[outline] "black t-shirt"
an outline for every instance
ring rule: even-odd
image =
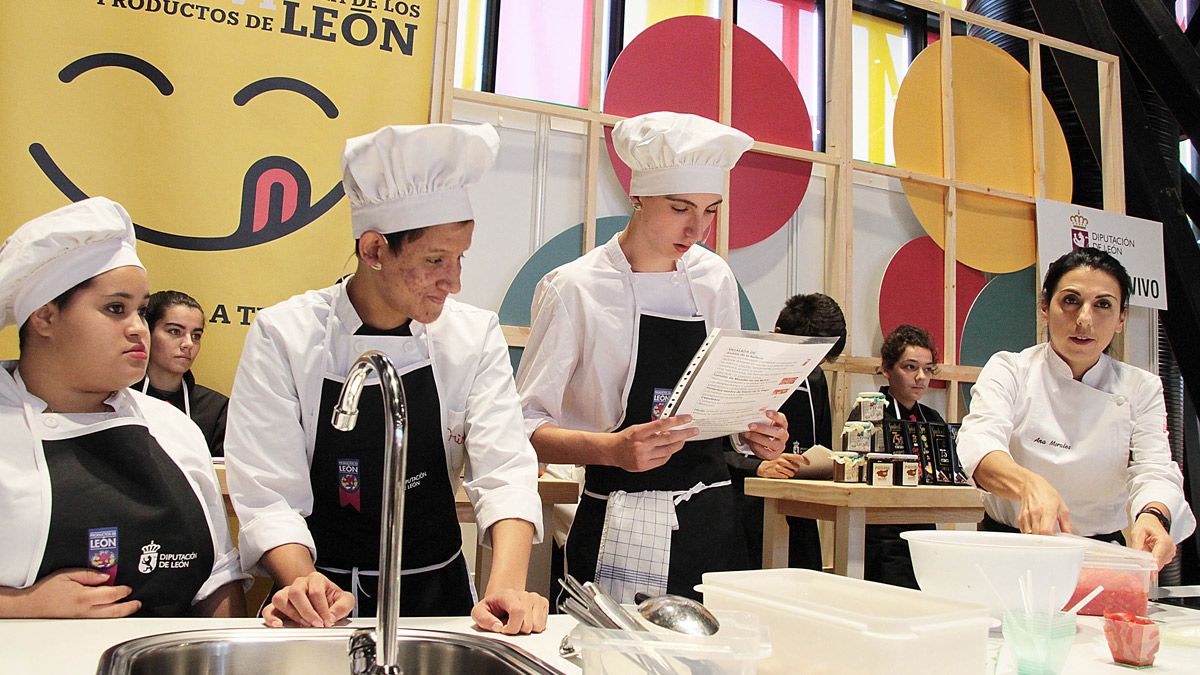
[[[184,374],[182,387],[175,391],[167,391],[148,386],[145,379],[135,384],[131,388],[156,398],[170,403],[180,410],[186,412],[190,409],[190,417],[201,430],[209,447],[211,455],[215,457],[223,457],[223,444],[226,426],[226,417],[229,400],[227,396],[196,383],[193,374],[189,371]],[[184,398],[184,387],[188,392],[187,407]]]

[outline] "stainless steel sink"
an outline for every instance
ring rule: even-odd
[[[347,646],[354,629],[261,629],[250,628],[188,631],[149,636],[121,643],[106,650],[100,660],[98,675],[235,675],[239,674],[268,675],[342,674],[351,672]],[[520,674],[560,674],[556,670],[518,647],[496,640],[471,635],[429,630],[402,629],[398,631],[400,647],[400,664],[405,675],[419,675],[427,673]]]

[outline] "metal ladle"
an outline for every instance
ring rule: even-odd
[[[719,629],[720,625],[718,619],[702,604],[690,598],[669,594],[652,597],[640,592],[635,595],[638,612],[648,621],[658,626],[680,633],[699,636],[714,635]]]

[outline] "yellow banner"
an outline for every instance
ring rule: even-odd
[[[139,253],[149,271],[151,290],[178,289],[197,297],[210,317],[196,376],[204,384],[228,393],[248,324],[256,310],[308,289],[326,286],[351,267],[353,247],[339,164],[344,139],[388,125],[428,121],[437,2],[388,0],[42,0],[4,3],[5,39],[0,42],[0,78],[5,84],[0,110],[1,238],[32,217],[84,197],[104,195],[125,205],[138,227]],[[16,329],[0,331],[0,357],[16,358]]]

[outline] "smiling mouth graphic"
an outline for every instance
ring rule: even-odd
[[[175,249],[204,251],[231,250],[251,247],[279,239],[308,225],[323,215],[343,197],[343,188],[340,182],[333,187],[316,203],[311,203],[311,182],[303,168],[292,159],[279,155],[260,158],[248,168],[243,180],[239,224],[232,234],[216,237],[200,237],[172,234],[134,223],[137,238],[141,241]],[[60,168],[41,143],[29,145],[29,153],[40,169],[62,194],[73,201],[80,201],[90,196],[77,186]]]

